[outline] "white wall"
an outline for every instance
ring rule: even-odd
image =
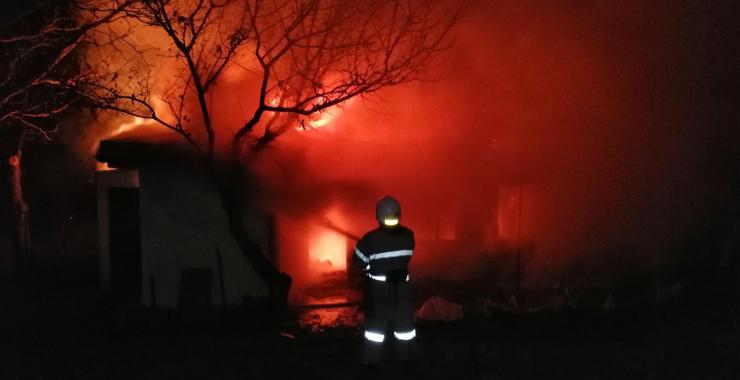
[[[154,276],[156,284],[156,307],[177,307],[178,303],[181,270],[185,268],[212,268],[213,273],[212,300],[214,306],[221,306],[222,299],[216,249],[220,250],[223,262],[223,278],[227,306],[240,305],[244,294],[256,299],[268,296],[267,287],[254,271],[229,233],[229,224],[215,185],[203,171],[178,165],[145,166],[141,171],[142,242],[143,249],[142,256],[143,305],[152,306],[150,283],[150,276]],[[255,228],[255,218],[251,218],[251,228],[261,232],[265,229]],[[263,237],[264,233],[251,232],[253,236]]]

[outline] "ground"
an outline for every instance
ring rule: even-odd
[[[663,309],[653,308],[606,312],[499,311],[485,317],[450,323],[419,324],[416,361],[411,369],[393,361],[392,343],[388,346],[386,361],[377,373],[369,373],[360,365],[361,331],[354,323],[356,308],[351,305],[326,312],[339,314],[341,322],[325,329],[317,329],[300,323],[308,313],[320,313],[322,309],[294,309],[277,332],[249,328],[249,318],[239,314],[193,323],[182,323],[174,313],[112,309],[83,278],[77,280],[52,278],[46,272],[4,275],[0,289],[0,350],[0,379],[353,379],[357,378],[494,379],[740,379],[740,309],[716,298]]]

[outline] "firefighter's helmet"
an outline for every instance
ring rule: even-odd
[[[378,201],[376,209],[376,218],[380,224],[384,226],[391,227],[398,225],[400,221],[401,214],[401,210],[399,202],[394,198],[390,196],[387,196]]]

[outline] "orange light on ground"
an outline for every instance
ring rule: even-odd
[[[362,325],[364,318],[363,313],[358,313],[356,305],[342,307],[320,308],[313,308],[304,310],[298,317],[298,322],[301,327],[312,332],[321,332],[328,328],[347,327],[352,327],[356,328]]]

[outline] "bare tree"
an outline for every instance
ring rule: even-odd
[[[50,141],[56,126],[54,121],[72,105],[78,96],[69,87],[83,75],[75,61],[78,47],[83,44],[93,30],[116,19],[130,2],[113,0],[88,0],[83,2],[42,3],[39,7],[6,25],[0,36],[0,127],[5,127],[13,123],[20,124],[31,133]]]
[[[235,9],[239,15],[238,1],[230,0],[171,1],[167,0],[150,0],[137,2],[126,10],[126,26],[100,31],[100,43],[94,45],[96,52],[93,74],[86,79],[85,90],[95,107],[114,110],[133,116],[152,120],[178,133],[195,147],[209,160],[214,157],[216,131],[214,127],[208,96],[212,95],[218,79],[226,67],[231,63],[238,49],[248,40],[249,34],[244,28],[244,15],[233,17]],[[152,60],[167,60],[177,66],[175,77],[159,89],[160,93],[153,93]],[[131,38],[137,27],[153,29],[163,33],[168,41],[166,46],[145,46]],[[156,101],[166,103],[165,109],[157,106]],[[195,98],[195,110],[188,109]]]
[[[75,81],[82,73],[76,61],[78,48],[89,36],[89,32],[102,25],[114,21],[127,5],[128,1],[102,0],[91,0],[84,2],[44,2],[4,24],[0,31],[0,131],[5,139],[13,141],[4,141],[10,155],[6,163],[10,170],[9,176],[16,220],[16,248],[21,253],[26,251],[30,243],[27,220],[28,208],[23,196],[21,177],[21,168],[24,144],[35,139],[51,141],[60,119],[76,102],[79,98],[75,91],[71,90],[69,84]]]
[[[384,88],[418,79],[439,51],[447,47],[450,41],[450,32],[460,9],[447,10],[439,2],[390,0],[370,1],[313,1],[296,2],[254,1],[247,4],[250,28],[254,35],[253,53],[261,72],[261,86],[259,90],[259,103],[252,116],[233,137],[233,151],[238,157],[246,138],[267,112],[272,113],[263,134],[257,141],[261,144],[268,143],[287,130],[289,124],[301,121],[301,117],[323,111],[357,96],[369,94]]]
[[[257,77],[259,85],[256,89],[257,104],[245,124],[232,129],[229,170],[219,180],[233,236],[258,273],[270,287],[275,300],[284,301],[291,279],[280,273],[262,255],[260,247],[248,237],[243,227],[239,189],[243,146],[256,126],[266,118],[265,131],[257,140],[257,145],[267,144],[293,125],[305,122],[304,118],[356,97],[374,92],[383,88],[418,79],[438,52],[450,43],[450,31],[459,9],[447,10],[440,2],[415,0],[148,0],[139,2],[126,10],[126,24],[101,32],[100,43],[92,46],[91,75],[86,78],[81,90],[96,108],[115,110],[128,115],[152,120],[178,133],[197,149],[216,174],[216,134],[228,129],[214,127],[211,100],[223,71],[230,68],[240,68]],[[163,83],[152,70],[154,61],[177,66],[176,75]],[[156,31],[167,38],[164,45],[138,43],[137,33],[144,33],[143,29]]]

